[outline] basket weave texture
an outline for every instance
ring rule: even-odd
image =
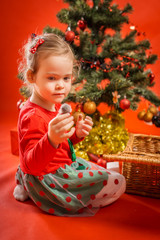
[[[127,185],[126,188],[126,192],[134,194],[137,194],[151,197],[160,198],[160,136],[147,135],[141,134],[130,134],[129,140],[124,152],[117,154],[103,154],[103,158],[108,161],[122,161],[122,174],[125,176]]]

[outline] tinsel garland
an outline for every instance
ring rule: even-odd
[[[76,156],[82,157],[83,158],[89,160],[88,157],[87,152],[95,154],[99,156],[103,156],[103,154],[114,154],[120,152],[122,152],[125,148],[127,144],[129,138],[127,129],[125,127],[125,122],[124,118],[121,113],[118,113],[120,112],[113,110],[115,111],[110,111],[106,114],[100,117],[98,113],[94,114],[93,120],[94,124],[92,129],[89,134],[83,141],[79,143],[74,146],[76,154]]]

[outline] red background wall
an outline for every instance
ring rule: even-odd
[[[18,51],[32,32],[41,33],[43,29],[46,25],[56,26],[65,31],[66,27],[62,24],[59,23],[56,17],[57,12],[63,7],[68,6],[61,0],[33,0],[13,1],[1,1],[0,5],[1,13],[1,36],[0,40],[1,52],[1,65],[0,63],[1,70],[0,104],[1,120],[8,120],[15,121],[17,120],[18,112],[16,108],[16,103],[21,97],[19,93],[19,89],[22,83],[17,78],[17,61],[19,57]],[[145,1],[147,0],[117,0],[118,6],[123,7],[128,2],[133,6],[134,12],[129,15],[130,22],[133,23],[140,32],[145,32],[152,45],[153,53],[160,55],[160,33],[159,29],[160,21],[159,15],[160,9],[160,4],[159,0]],[[137,119],[137,113],[127,109],[124,114],[126,121],[126,126],[129,131],[158,135],[160,135],[160,129],[142,122]],[[153,91],[160,96],[160,73],[159,69],[160,63],[159,59],[151,68],[155,75],[155,84]],[[146,105],[146,101],[140,104],[138,111],[142,110]]]

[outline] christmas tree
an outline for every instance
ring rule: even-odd
[[[71,46],[80,64],[81,69],[79,74],[73,83],[73,89],[65,101],[77,102],[75,117],[80,112],[84,112],[92,116],[95,124],[90,136],[86,137],[85,141],[77,146],[77,152],[81,152],[86,151],[101,155],[105,153],[115,153],[119,151],[123,151],[128,139],[128,134],[124,127],[124,120],[120,113],[126,109],[136,110],[142,97],[156,106],[160,106],[160,99],[151,90],[154,84],[154,75],[148,67],[149,64],[154,64],[158,56],[151,53],[149,40],[145,39],[138,41],[139,32],[133,26],[126,36],[122,37],[122,28],[125,24],[129,24],[129,19],[128,14],[133,11],[132,7],[129,3],[121,10],[117,4],[113,4],[111,0],[63,0],[68,3],[69,7],[60,11],[57,15],[60,22],[66,24],[66,32],[63,32],[59,29],[48,26],[44,28],[44,33],[55,33],[63,37]],[[107,113],[103,117],[96,109],[100,103],[104,103],[111,107],[112,111]]]
[[[67,100],[75,102],[85,102],[89,99],[95,102],[97,105],[102,102],[106,103],[110,106],[114,106],[117,110],[122,111],[129,107],[133,110],[137,109],[138,104],[141,100],[141,96],[157,106],[160,106],[160,100],[149,88],[154,85],[154,75],[150,69],[147,69],[147,65],[152,64],[156,61],[158,55],[149,54],[150,46],[149,40],[135,41],[139,33],[134,29],[129,32],[126,36],[122,38],[121,30],[123,25],[130,22],[129,21],[127,14],[132,12],[132,7],[129,3],[123,9],[119,9],[118,4],[112,4],[112,0],[85,0],[65,0],[63,1],[69,3],[69,7],[66,9],[62,9],[57,15],[60,22],[67,24],[67,31],[64,33],[58,29],[47,26],[43,31],[56,33],[64,37],[71,45],[81,65],[81,70],[79,75],[73,84],[75,86],[75,92],[72,92],[69,96]],[[81,91],[76,91],[79,87]]]

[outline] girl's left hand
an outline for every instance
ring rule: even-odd
[[[87,137],[85,136],[89,135],[90,130],[91,131],[93,124],[92,118],[88,116],[87,115],[83,121],[82,115],[79,115],[79,119],[77,120],[76,127],[76,134],[78,138]]]

